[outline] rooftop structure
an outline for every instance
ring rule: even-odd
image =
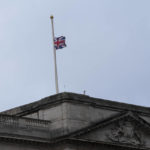
[[[113,101],[90,97],[86,95],[77,94],[73,93],[61,93],[59,94],[53,95],[42,99],[38,101],[8,110],[0,113],[0,149],[11,150],[70,150],[80,150],[117,149],[150,149],[150,108],[117,102]]]

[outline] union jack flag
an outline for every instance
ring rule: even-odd
[[[65,37],[63,36],[59,37],[58,37],[54,39],[54,46],[56,50],[58,49],[62,49],[62,48],[66,47],[65,41]]]

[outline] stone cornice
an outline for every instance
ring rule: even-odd
[[[49,123],[51,122],[41,120],[25,118],[12,116],[6,115],[0,115],[0,139],[12,141],[33,143],[37,143],[53,144],[62,142],[66,140],[70,140],[77,141],[86,142],[82,139],[80,139],[80,136],[95,129],[100,128],[112,123],[113,122],[122,119],[126,117],[130,117],[137,121],[138,122],[146,129],[150,130],[150,125],[138,116],[137,115],[132,113],[133,112],[123,112],[125,113],[118,114],[104,120],[96,123],[85,128],[71,133],[64,136],[59,137],[55,139],[52,139],[50,135],[51,133],[51,131],[47,128],[45,127],[41,129],[39,126],[45,126],[45,123]],[[92,141],[87,140],[88,143],[95,143],[110,145],[115,145],[115,144],[111,143]],[[36,126],[35,123],[39,123],[36,121],[40,121],[40,125]],[[119,145],[117,142],[116,146],[120,146]],[[28,125],[28,120],[31,123],[29,124]],[[128,147],[128,145],[124,145],[127,147]],[[140,148],[143,149],[147,149],[145,148]],[[132,147],[135,148],[137,147]],[[8,129],[8,133],[7,131]]]
[[[147,115],[149,115],[150,117],[150,109],[149,107],[145,107],[129,104],[112,101],[103,99],[90,97],[86,95],[72,93],[68,93],[64,92],[66,93],[62,93],[54,95],[47,97],[35,102],[18,107],[2,112],[0,113],[5,114],[14,115],[18,116],[22,116],[33,113],[41,109],[44,109],[48,107],[52,107],[61,103],[65,102],[82,104],[83,105],[90,105],[94,107],[99,107],[103,108],[108,109],[119,111],[132,111]]]
[[[69,139],[72,138],[76,139],[81,138],[79,137],[93,131],[94,130],[99,129],[97,128],[102,128],[108,125],[123,119],[128,118],[129,120],[129,118],[138,123],[138,125],[142,126],[143,128],[149,132],[150,130],[150,124],[144,120],[136,114],[135,114],[131,112],[121,112],[123,113],[116,114],[112,116],[109,117],[109,118],[98,121],[97,122],[90,125],[84,128],[82,128],[76,131],[68,133],[68,134],[54,138],[51,139],[51,142],[57,142],[61,141],[65,139]]]
[[[77,145],[77,143],[80,144],[84,145],[84,144],[88,145],[87,144],[97,145],[98,146],[99,145],[100,146],[104,145],[102,146],[112,147],[110,148],[114,147],[114,148],[119,150],[122,149],[127,149],[131,150],[132,149],[149,150],[149,148],[144,147],[134,146],[123,144],[116,143],[102,142],[87,140],[79,139],[71,138],[69,139],[65,139],[64,142],[66,141],[68,143]]]

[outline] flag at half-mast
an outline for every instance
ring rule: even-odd
[[[57,49],[61,49],[65,47],[66,47],[65,40],[66,38],[63,36],[55,38],[54,39],[54,46],[57,51]]]

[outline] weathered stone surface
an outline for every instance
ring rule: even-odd
[[[18,117],[14,116],[6,115],[2,114],[4,115],[0,115],[0,137],[11,138],[25,140],[47,142],[49,142],[51,137],[50,132],[50,121],[42,120],[33,119],[29,118]]]
[[[146,107],[139,106],[128,104],[90,97],[85,95],[70,93],[60,93],[26,105],[14,108],[10,110],[5,111],[0,113],[0,136],[4,141],[7,139],[13,141],[12,148],[14,150],[19,150],[18,143],[20,140],[22,148],[20,146],[20,150],[50,149],[51,150],[87,150],[91,149],[93,143],[94,145],[93,150],[97,150],[103,147],[103,149],[122,149],[119,147],[134,149],[150,149],[150,109]],[[6,145],[7,141],[2,144],[0,142],[0,148],[4,149],[9,150],[11,144]],[[16,139],[17,141],[16,145],[13,143]],[[32,141],[31,148],[29,146]],[[27,145],[23,146],[25,142]],[[38,148],[37,144],[40,144]],[[42,148],[41,143],[43,146]]]
[[[117,115],[109,119],[102,122],[100,122],[84,130],[82,130],[71,136],[72,138],[76,138],[81,140],[92,141],[107,143],[112,144],[123,145],[125,144],[132,147],[137,147],[150,148],[150,144],[148,139],[150,139],[150,127],[143,119],[138,116],[137,116],[130,112],[128,112],[124,114]]]

